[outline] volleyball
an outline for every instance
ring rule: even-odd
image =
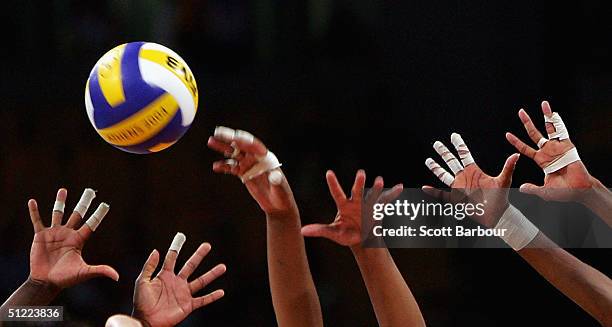
[[[162,151],[177,142],[189,128],[195,117],[198,104],[198,90],[194,76],[187,64],[178,54],[168,48],[158,44],[147,42],[133,42],[120,45],[112,49],[102,56],[94,66],[86,83],[85,94],[85,105],[88,118],[97,132],[106,142],[126,152],[144,154]]]

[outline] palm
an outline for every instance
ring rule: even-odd
[[[302,235],[312,237],[325,237],[341,245],[352,247],[358,245],[363,237],[364,241],[372,236],[371,233],[374,225],[382,222],[371,219],[365,220],[367,224],[373,224],[368,226],[362,226],[362,217],[372,217],[371,213],[361,211],[369,208],[370,211],[375,203],[385,203],[397,197],[402,190],[402,186],[398,185],[390,190],[383,192],[384,182],[382,177],[377,177],[374,184],[365,197],[363,197],[366,176],[364,170],[359,170],[356,175],[350,198],[347,198],[335,175],[331,170],[327,172],[326,177],[330,193],[336,204],[338,211],[332,224],[313,224],[302,227]]]
[[[31,277],[38,280],[45,280],[61,288],[66,288],[82,282],[89,274],[89,267],[84,261],[81,255],[81,251],[85,240],[79,235],[78,231],[62,226],[58,226],[36,233],[35,235],[30,254],[30,263]]]
[[[150,281],[141,281],[137,286],[135,292],[135,302],[137,305],[136,309],[144,315],[149,323],[153,326],[174,326],[183,320],[194,310],[192,297],[188,282],[167,271],[162,271],[156,278]]]
[[[494,227],[507,206],[508,200],[508,196],[511,179],[501,174],[495,178],[484,173],[476,164],[470,164],[455,176],[455,179],[451,186],[453,190],[451,192],[451,201],[456,202],[464,201],[467,194],[467,201],[471,202],[475,204],[480,203],[484,204],[485,208],[485,214],[481,216],[476,215],[472,216],[475,221],[487,227]]]
[[[361,225],[361,199],[350,199],[338,207],[338,212],[335,217],[334,222],[329,225],[332,229],[332,233],[330,234],[330,238],[337,243],[346,246],[352,246],[358,244],[360,241]]]
[[[210,243],[202,243],[196,251],[188,260],[178,274],[174,273],[175,263],[182,243],[176,248],[172,248],[168,251],[161,270],[156,277],[151,278],[159,263],[159,252],[155,249],[147,260],[140,275],[137,279],[134,294],[134,316],[152,326],[173,326],[179,323],[195,310],[211,303],[224,296],[223,290],[217,290],[204,296],[194,297],[194,295],[218,277],[225,273],[226,269],[225,265],[219,264],[203,275],[189,282],[188,279],[211,249]],[[179,237],[184,235],[179,233],[173,242],[173,247]]]
[[[583,194],[593,187],[592,179],[586,168],[582,162],[578,160],[552,173],[546,174],[543,186],[537,186],[531,183],[526,183],[521,186],[521,191],[523,192],[537,195],[546,200],[563,201],[574,201],[586,195]],[[569,151],[575,147],[569,138],[561,140],[557,139],[550,139],[538,150],[534,149],[519,139],[511,133],[507,133],[506,137],[511,144],[521,153],[534,160],[539,167],[544,169],[560,158]],[[524,110],[519,110],[519,116],[529,136],[535,144],[544,137],[535,126],[529,116]],[[552,111],[547,101],[542,103],[542,111],[545,116],[552,116]],[[547,122],[546,129],[549,135],[557,130],[553,125]]]

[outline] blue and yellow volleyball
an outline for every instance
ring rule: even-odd
[[[198,105],[198,91],[196,82],[192,72],[185,61],[175,52],[161,45],[147,42],[133,42],[120,45],[107,52],[94,66],[87,81],[85,91],[85,104],[88,117],[98,134],[107,142],[123,151],[141,154],[153,153],[166,149],[178,141],[189,128],[195,117]]]

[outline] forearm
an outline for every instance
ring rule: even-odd
[[[604,326],[612,326],[612,280],[592,267],[582,262],[572,255],[552,242],[549,238],[540,232],[529,245],[518,252],[523,258],[547,280],[596,319]]]
[[[323,320],[319,300],[309,267],[306,255],[303,237],[300,232],[301,226],[298,210],[296,209],[290,213],[267,215],[267,246],[269,277],[273,303],[278,325],[283,326],[306,326],[310,327],[323,326]]]
[[[352,250],[362,275],[379,324],[379,326],[426,326],[422,314],[414,297],[400,272],[394,262],[387,248],[361,248],[359,245],[352,248]]]
[[[605,185],[595,178],[592,177],[593,188],[585,197],[582,202],[588,208],[594,213],[607,223],[612,228],[612,192],[605,187]]]
[[[48,285],[42,282],[36,281],[29,278],[5,301],[1,308],[4,309],[10,306],[30,306],[47,305],[53,301],[57,296],[59,294],[60,290],[54,287]]]

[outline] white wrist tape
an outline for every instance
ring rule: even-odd
[[[108,212],[109,210],[109,205],[105,203],[101,203],[95,211],[91,216],[85,223],[93,231],[95,231],[102,221]]]
[[[64,213],[65,206],[65,202],[63,201],[55,201],[53,209],[53,212],[57,212]]]
[[[442,142],[436,141],[433,146],[435,150],[442,158],[447,164],[453,173],[455,175],[464,169],[459,161],[448,149]]]
[[[542,148],[544,145],[544,144],[548,142],[549,140],[543,137],[541,137],[539,141],[537,143],[538,148]]]
[[[181,234],[180,232],[175,235],[173,240],[170,246],[169,251],[176,251],[177,253],[178,254],[186,240],[186,236],[182,233]]]
[[[259,158],[257,163],[255,165],[242,175],[241,179],[242,179],[243,183],[252,179],[262,174],[273,170],[280,167],[282,164],[278,160],[276,156],[272,152],[268,150],[267,154]]]
[[[474,160],[469,149],[463,140],[460,134],[456,133],[452,133],[451,136],[451,141],[454,146],[456,149],[462,163],[464,167],[466,167],[471,164],[474,163]]]
[[[425,164],[430,170],[434,174],[445,184],[450,187],[453,182],[454,182],[454,177],[432,159],[431,158],[427,158],[425,162]]]
[[[569,139],[569,134],[565,125],[559,114],[557,112],[553,112],[551,118],[545,115],[544,119],[546,123],[552,123],[556,131],[548,134],[549,139],[558,139],[560,140]]]
[[[74,210],[76,212],[77,212],[83,219],[88,209],[91,204],[91,203],[96,196],[96,194],[94,190],[90,188],[86,188],[83,193]]]
[[[539,229],[532,223],[517,209],[514,206],[510,205],[503,214],[497,224],[494,228],[500,230],[506,229],[504,234],[503,232],[502,240],[507,243],[510,247],[516,251],[523,249],[526,246],[535,238],[539,231]]]
[[[574,162],[581,160],[579,156],[576,148],[574,147],[565,153],[560,157],[548,165],[547,167],[543,168],[544,174],[550,174],[559,170],[565,167]]]

